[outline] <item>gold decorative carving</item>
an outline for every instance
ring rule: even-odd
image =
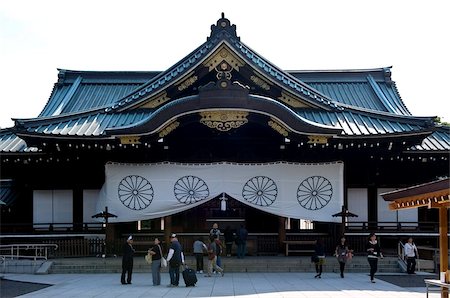
[[[155,108],[171,99],[168,97],[166,92],[163,92],[151,98],[144,103],[138,108]]]
[[[187,79],[182,83],[178,86],[178,90],[181,91],[185,90],[186,89],[196,82],[198,79],[198,77],[194,75],[195,76],[192,76]]]
[[[283,126],[274,120],[272,119],[268,121],[268,125],[277,132],[285,137],[289,136],[288,135],[288,130]]]
[[[260,87],[265,90],[270,90],[270,88],[269,83],[264,80],[261,78],[257,76],[252,75],[250,78],[254,83]]]
[[[244,111],[224,110],[222,111],[210,111],[200,112],[201,117],[200,122],[210,128],[216,129],[220,131],[227,131],[238,128],[244,124],[249,123],[247,117],[249,113]]]
[[[245,65],[245,62],[240,58],[224,44],[223,44],[207,59],[203,63],[204,66],[209,68],[209,71],[215,70],[217,66],[223,70],[224,65],[222,65],[224,60],[232,69],[234,69],[239,72],[239,68]]]
[[[328,138],[327,136],[314,135],[310,135],[309,137],[308,135],[308,143],[311,144],[327,144]]]
[[[310,107],[310,106],[306,104],[301,100],[297,97],[292,96],[284,92],[282,92],[281,96],[277,98],[281,101],[293,107],[297,108]]]
[[[140,144],[140,136],[120,136],[120,143],[123,144]]]
[[[163,128],[159,133],[159,137],[162,138],[168,135],[169,134],[179,126],[181,124],[177,121],[173,121]]]

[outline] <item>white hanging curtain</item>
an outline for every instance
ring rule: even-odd
[[[309,164],[281,162],[252,164],[231,163],[189,164],[163,162],[165,163],[137,164],[109,163],[105,165],[106,178],[97,205],[98,212],[108,206],[110,212],[118,216],[111,218],[110,222],[124,222],[158,218],[181,212],[198,206],[224,193],[249,206],[276,215],[290,218],[332,222],[341,220],[330,215],[340,211],[343,204],[343,162]]]

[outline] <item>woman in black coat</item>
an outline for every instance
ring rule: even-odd
[[[383,258],[383,255],[382,255],[380,246],[376,238],[376,237],[375,233],[371,233],[369,237],[368,243],[366,245],[366,249],[368,256],[368,260],[370,267],[370,279],[372,283],[375,283],[374,278],[375,273],[377,272],[378,258]]]

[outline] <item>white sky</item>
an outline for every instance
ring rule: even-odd
[[[449,52],[450,0],[421,1],[391,0],[363,1],[359,0],[271,1],[230,0],[224,1],[199,0],[195,1],[176,0],[168,1],[108,1],[80,0],[76,1],[24,0],[0,1],[0,128],[13,126],[12,118],[31,118],[37,116],[46,103],[57,78],[57,68],[77,70],[164,70],[177,62],[205,41],[210,32],[210,25],[215,24],[223,12],[237,28],[238,35],[244,43],[283,70],[374,68],[393,66],[392,72],[403,100],[411,112],[417,116],[440,116],[443,121],[450,122],[450,97],[447,89],[450,66]]]

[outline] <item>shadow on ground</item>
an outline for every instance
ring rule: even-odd
[[[387,282],[401,287],[408,288],[421,287],[425,287],[425,284],[424,279],[438,279],[437,275],[420,275],[412,274],[410,275],[377,275],[376,278]]]
[[[35,283],[23,282],[13,281],[4,279],[0,279],[0,297],[5,298],[15,297],[36,291],[50,286],[52,285]]]

